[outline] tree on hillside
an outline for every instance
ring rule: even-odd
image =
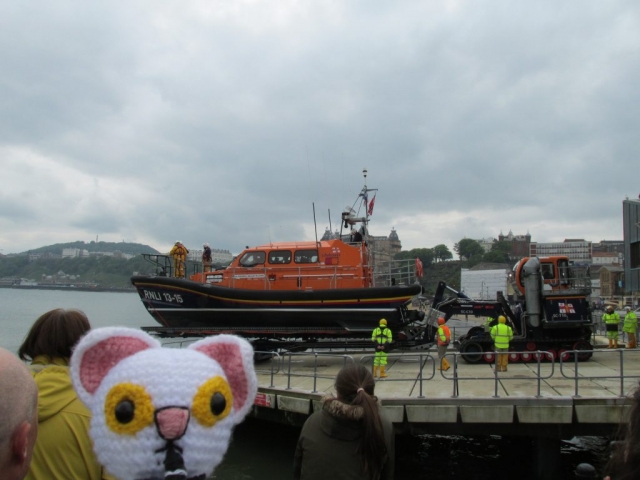
[[[434,246],[433,250],[435,257],[436,261],[443,261],[448,260],[453,258],[452,254],[446,245],[442,244],[441,244]]]
[[[475,257],[480,260],[484,254],[484,250],[478,241],[472,239],[464,238],[454,245],[454,250],[458,255],[461,260],[471,260]]]
[[[510,243],[504,242],[500,242],[494,241],[491,250],[484,255],[483,260],[487,262],[500,263],[509,263],[510,260],[509,255],[511,251],[511,247]]]
[[[422,262],[424,267],[433,264],[435,259],[435,254],[433,249],[427,248],[416,248],[408,251],[402,251],[395,255],[393,259],[399,260],[403,260],[419,258]]]

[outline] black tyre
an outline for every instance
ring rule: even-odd
[[[482,347],[479,343],[472,341],[467,341],[460,346],[460,352],[464,355],[462,355],[465,362],[471,364],[475,364],[480,362],[483,358],[484,351]]]
[[[467,333],[465,338],[470,339],[477,336],[484,336],[485,332],[484,327],[474,326],[476,327],[472,327]]]
[[[593,354],[593,346],[588,342],[584,340],[580,340],[573,345],[573,350],[579,350],[582,352],[577,353],[577,357],[578,361],[586,361],[590,359]]]

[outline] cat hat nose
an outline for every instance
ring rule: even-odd
[[[155,411],[155,422],[160,436],[166,440],[176,440],[182,437],[186,431],[190,415],[189,410],[184,407],[166,407]]]

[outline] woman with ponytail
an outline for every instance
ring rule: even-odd
[[[338,373],[335,384],[337,397],[329,396],[324,398],[322,409],[311,415],[304,424],[297,445],[294,461],[294,480],[324,480],[334,478],[360,480],[390,480],[394,478],[394,435],[392,423],[382,413],[377,399],[374,395],[375,382],[372,375],[367,368],[359,364],[349,364]]]

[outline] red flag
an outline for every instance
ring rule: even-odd
[[[423,265],[420,259],[421,258],[416,257],[415,262],[415,267],[416,275],[418,278],[422,278],[423,276]]]
[[[373,210],[376,196],[376,194],[374,194],[374,196],[370,202],[368,208],[368,215],[372,215]]]

